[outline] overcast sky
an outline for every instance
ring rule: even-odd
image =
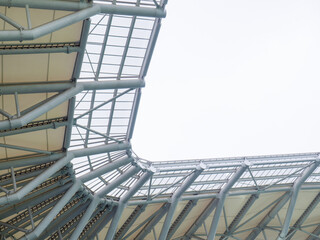
[[[320,101],[319,97],[320,85],[320,1],[298,0],[224,0],[203,0],[199,1],[183,0],[169,0],[167,7],[167,18],[164,19],[146,80],[147,84],[142,96],[132,144],[134,150],[140,157],[150,160],[196,159],[203,158],[320,151],[319,139],[320,133]]]

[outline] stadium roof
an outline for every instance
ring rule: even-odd
[[[319,153],[211,159],[153,162],[140,159],[132,153],[130,143],[139,106],[141,91],[145,84],[145,78],[161,25],[161,20],[165,15],[165,1],[146,0],[132,1],[87,1],[0,0],[1,29],[0,34],[1,107],[0,136],[0,239],[233,239],[317,239],[320,232],[320,216],[318,205],[320,197]]]

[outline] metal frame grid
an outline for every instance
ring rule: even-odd
[[[118,1],[78,1],[0,0],[0,6],[5,12],[0,14],[0,18],[12,28],[0,30],[0,56],[37,54],[77,54],[70,80],[48,82],[44,81],[36,83],[28,79],[14,83],[5,83],[0,86],[0,95],[12,97],[12,112],[1,108],[0,136],[3,140],[0,147],[6,151],[12,151],[17,155],[0,159],[0,239],[113,239],[257,239],[319,239],[320,225],[317,207],[320,200],[319,153],[193,160],[161,162],[152,162],[141,159],[132,153],[130,144],[136,119],[142,88],[145,84],[145,78],[161,25],[161,18],[165,17],[166,1],[146,0]],[[64,129],[63,142],[60,148],[54,150],[31,147],[26,142],[21,145],[7,144],[6,138],[12,136],[20,137],[24,134],[45,131],[46,135]],[[40,37],[71,27],[80,22],[82,29],[79,41],[37,42]],[[65,11],[70,13],[39,26],[32,27],[35,16],[33,9],[44,11]],[[27,15],[23,24],[6,15],[8,8],[23,9]],[[52,117],[48,112],[67,101],[66,114]],[[301,202],[301,194],[312,193],[302,208],[301,214],[295,213],[297,202]],[[25,94],[37,100],[34,105],[24,108],[21,99]],[[229,203],[241,195],[243,201],[235,206]],[[45,93],[45,100],[36,99],[38,93]],[[235,207],[235,212],[231,219],[228,214]],[[37,119],[45,114],[45,119]]]

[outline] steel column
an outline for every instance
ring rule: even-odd
[[[104,215],[96,222],[95,226],[91,227],[93,228],[89,230],[88,233],[85,234],[83,239],[94,239],[94,236],[99,232],[110,222],[114,215],[116,211],[116,209],[114,206],[111,211],[110,209],[110,212],[106,211]]]
[[[87,18],[83,23],[83,25],[81,35],[81,40],[80,45],[81,51],[78,53],[72,75],[73,80],[74,79],[78,79],[80,75],[81,68],[84,56],[85,49],[87,42],[91,21]],[[74,121],[75,98],[76,97],[71,97],[69,101],[68,110],[68,124],[65,130],[65,134],[63,146],[66,149],[68,149],[70,145],[71,136],[72,132],[72,128]]]
[[[144,205],[138,205],[133,211],[124,223],[119,229],[117,233],[115,234],[114,239],[114,240],[118,240],[123,239],[123,237],[126,233],[139,217],[143,211],[144,211],[146,206]]]
[[[279,200],[279,202],[278,203],[274,205],[274,206],[266,215],[260,222],[256,227],[249,235],[247,238],[247,240],[254,240],[267,225],[276,215],[287,202],[289,200],[290,196],[288,192]]]
[[[231,188],[246,170],[247,170],[248,166],[244,164],[241,168],[239,168],[236,172],[231,178],[228,182],[221,190],[218,197],[218,202],[209,232],[208,237],[209,240],[213,240],[215,237],[217,229],[218,224],[223,207],[224,203],[226,197],[228,192]]]
[[[145,238],[150,232],[153,228],[161,219],[164,216],[168,209],[169,209],[170,205],[169,203],[165,203],[156,213],[152,214],[155,215],[145,226],[138,234],[134,239],[135,240],[144,240]]]
[[[126,194],[120,198],[119,204],[117,207],[117,209],[114,217],[113,218],[107,234],[105,238],[105,240],[113,239],[116,232],[119,221],[127,202],[140,188],[152,175],[154,173],[151,171],[147,171],[147,172],[143,174],[137,182],[130,188]]]
[[[38,239],[38,238],[60,211],[67,203],[73,196],[76,192],[80,190],[81,186],[81,181],[76,181],[73,185],[65,194],[53,208],[40,223],[33,231],[25,236],[26,237],[21,238],[21,240],[27,240]]]
[[[58,230],[66,224],[71,220],[78,216],[80,214],[87,208],[89,204],[87,200],[85,203],[81,204],[77,204],[71,208],[69,209],[52,222],[44,232],[40,235],[39,239],[44,239]]]
[[[317,235],[315,236],[319,236],[320,232],[320,225],[319,225],[313,230],[312,234]],[[314,236],[310,236],[305,240],[315,240],[316,238]]]
[[[90,219],[93,213],[98,205],[101,201],[102,200],[98,197],[94,197],[87,209],[83,216],[82,216],[80,221],[72,234],[70,238],[71,240],[75,240],[79,239],[79,237],[84,228]]]
[[[246,214],[250,208],[258,198],[260,196],[258,195],[251,195],[239,212],[233,220],[229,226],[224,233],[225,236],[221,236],[220,240],[224,240],[228,239],[228,235],[232,235],[232,234],[235,230],[237,226]]]
[[[297,230],[299,228],[300,228],[303,223],[308,217],[311,213],[316,207],[320,201],[320,193],[317,194],[317,195],[309,205],[307,208],[299,218],[294,224],[290,230],[289,231],[286,237],[286,240],[290,240],[293,236]]]
[[[218,199],[216,198],[214,199],[212,199],[212,200],[201,214],[195,222],[187,232],[186,231],[185,237],[186,239],[190,239],[191,237],[197,230],[216,207],[218,203]]]
[[[312,173],[318,166],[319,164],[319,162],[317,161],[303,171],[302,175],[296,180],[293,186],[292,195],[290,201],[289,206],[287,210],[286,216],[281,233],[279,235],[278,240],[285,240],[287,235],[292,217],[292,216],[300,189],[302,184]]]
[[[159,238],[159,240],[164,240],[166,239],[175,210],[181,196],[190,186],[197,178],[202,172],[206,167],[204,164],[200,164],[197,168],[181,185],[177,191],[175,191],[171,198],[171,201],[170,206],[163,225],[162,228]]]
[[[167,238],[168,240],[172,239],[172,237],[176,231],[180,226],[183,222],[184,220],[191,211],[195,205],[196,205],[198,200],[189,200],[186,205],[181,212],[177,217],[175,220],[172,224],[168,232]]]

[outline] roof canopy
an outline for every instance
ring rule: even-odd
[[[150,162],[139,158],[132,153],[130,144],[138,111],[141,92],[165,11],[166,1],[147,0],[131,1],[86,1],[0,0],[0,82],[0,121],[0,239],[181,239],[315,239],[320,233],[320,215],[318,208],[320,197],[319,153],[231,158],[157,162]]]

